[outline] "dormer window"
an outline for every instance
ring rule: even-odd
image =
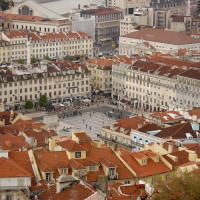
[[[75,158],[81,158],[81,152],[75,152]]]
[[[109,168],[109,175],[110,177],[115,176],[115,168]]]
[[[66,174],[66,169],[61,169],[61,174]]]
[[[46,173],[46,179],[49,183],[51,180],[51,173]]]
[[[142,164],[145,165],[146,163],[146,159],[142,159]]]
[[[90,166],[89,169],[89,171],[95,171],[95,166]]]
[[[159,161],[159,157],[157,155],[156,160],[157,163]]]

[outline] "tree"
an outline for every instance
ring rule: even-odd
[[[45,56],[44,57],[45,60],[49,60],[50,61],[51,60],[49,56],[47,55]]]
[[[25,109],[32,109],[33,108],[33,104],[32,100],[26,100],[25,105]]]
[[[32,56],[31,61],[32,64],[38,62],[38,59],[34,57],[33,58]]]
[[[199,185],[200,187],[200,172],[199,170],[195,170],[191,172],[189,172],[181,173],[177,175],[172,176],[169,181],[164,181],[160,179],[156,182],[155,187],[158,191],[158,192],[153,195],[154,198],[152,199],[161,200],[199,200],[200,194]]]
[[[23,59],[18,59],[17,63],[18,62],[20,64],[24,64],[25,62],[25,60]]]
[[[10,9],[9,8],[9,1],[5,0],[0,0],[0,6],[3,11],[6,10]],[[12,0],[12,7],[14,5]]]
[[[71,61],[75,61],[77,59],[73,56],[70,56],[68,59]]]
[[[39,103],[38,103],[40,107],[45,107],[47,105],[48,101],[47,97],[45,96],[47,95],[41,95],[39,101]]]

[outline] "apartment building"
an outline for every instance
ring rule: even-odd
[[[192,109],[196,107],[200,107],[199,96],[200,98],[200,74],[199,69],[193,69],[190,69],[182,73],[177,76],[176,93],[176,106],[177,108],[181,107],[184,109],[182,110]]]
[[[10,52],[11,54],[10,42],[4,40],[0,40],[0,63],[5,63],[10,61]]]
[[[194,50],[199,52],[200,50],[200,42],[199,40],[185,34],[181,32],[166,30],[155,28],[146,28],[139,31],[136,31],[119,37],[119,53],[122,54],[132,55],[137,53],[140,52],[140,54],[145,54],[146,51],[153,48],[156,50],[154,51],[169,53],[176,52],[180,49],[185,49]],[[146,42],[150,45],[148,49],[146,49],[147,46],[145,45],[145,49],[143,44]]]
[[[24,103],[25,100],[30,99],[37,102],[41,94],[45,94],[48,98],[55,99],[56,102],[61,101],[65,98],[73,98],[79,96],[90,96],[91,90],[90,81],[91,77],[89,72],[85,65],[75,64],[71,62],[64,61],[50,62],[42,61],[33,65],[26,66],[20,65],[1,66],[0,71],[1,80],[0,89],[1,87],[0,96],[1,96],[0,101],[1,103],[5,103],[12,106],[17,106]]]
[[[117,41],[119,40],[120,28],[120,24],[119,20],[123,18],[123,14],[122,13],[119,9],[110,7],[112,8],[98,7],[100,8],[94,9],[90,9],[81,11],[81,16],[85,18],[90,18],[93,16],[95,16],[95,40],[97,44],[104,44],[110,41]]]
[[[67,32],[71,30],[72,28],[72,22],[66,19],[59,20],[46,18],[42,17],[29,15],[17,14],[12,14],[12,29],[15,30],[27,30],[36,31],[44,33],[57,32]],[[6,13],[0,13],[0,17],[1,27],[2,29],[6,29],[9,28],[9,18],[10,14]]]
[[[11,44],[10,45],[10,51],[4,52],[5,56],[4,59],[6,62],[11,61],[15,61],[19,59],[27,59],[27,44],[28,40],[31,42],[30,47],[30,52],[31,56],[42,60],[45,56],[49,56],[51,58],[63,58],[67,56],[84,55],[89,58],[93,57],[93,41],[91,36],[85,33],[78,31],[70,31],[66,33],[64,32],[54,33],[40,33],[28,31],[18,31],[14,30],[12,31],[8,31],[2,32],[1,38]],[[6,48],[1,45],[1,51]]]
[[[175,89],[176,79],[172,77],[174,77],[179,73],[183,71],[183,70],[160,65],[160,64],[151,63],[139,60],[132,65],[126,65],[122,64],[117,66],[118,65],[113,65],[113,78],[112,87],[113,85],[112,96],[116,94],[119,100],[126,99],[130,101],[134,106],[136,108],[141,107],[139,108],[149,109],[153,111],[158,110],[172,108],[174,107],[175,93]]]
[[[112,61],[114,60],[109,60],[98,58],[94,58],[86,61],[85,62],[86,65],[88,69],[91,73],[91,84],[94,90],[97,90],[104,93],[104,94],[108,94],[111,93],[112,83],[112,66],[118,62]]]

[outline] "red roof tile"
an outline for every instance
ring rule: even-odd
[[[200,43],[200,41],[199,40],[185,34],[185,33],[174,31],[161,29],[155,28],[145,28],[143,29],[138,31],[132,32],[122,36],[121,37],[131,38],[138,39],[144,39],[142,40],[164,43],[169,44],[180,45],[191,44]]]
[[[59,145],[63,148],[71,152],[78,151],[86,151],[86,149],[82,146],[76,143],[75,141],[71,140],[64,140],[66,141],[59,142],[58,145]]]

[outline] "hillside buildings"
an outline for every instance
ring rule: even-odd
[[[180,32],[178,32],[166,30],[155,28],[147,28],[137,31],[136,31],[119,37],[119,53],[122,54],[132,55],[138,53],[143,54],[147,51],[155,51],[168,53],[172,52],[176,52],[180,49],[186,49],[200,51],[200,42],[199,40]]]
[[[57,102],[61,101],[65,98],[71,99],[80,96],[90,96],[91,92],[90,79],[90,73],[86,67],[86,66],[79,64],[74,64],[73,62],[65,61],[50,62],[46,61],[42,61],[34,65],[26,66],[22,65],[18,65],[2,66],[0,70],[1,78],[1,95],[0,102],[9,105],[16,107],[20,106],[25,100],[30,99],[36,102],[39,99],[40,95],[45,94],[48,98],[53,99]]]
[[[119,21],[123,18],[123,14],[122,13],[119,9],[115,8],[108,8],[100,7],[96,9],[89,9],[81,11],[81,16],[87,19],[88,18],[92,18],[90,17],[95,16],[95,40],[97,44],[103,44],[110,41],[118,41],[120,32],[120,25]]]
[[[67,56],[80,56],[84,55],[89,58],[93,57],[93,41],[91,36],[85,33],[78,31],[74,31],[54,33],[40,33],[29,31],[20,31],[14,30],[8,32],[6,31],[2,32],[1,36],[2,40],[2,44],[0,49],[1,55],[0,53],[2,59],[0,63],[9,63],[13,61],[17,61],[19,59],[27,59],[27,56],[32,57],[39,59],[43,59],[46,55],[50,58],[63,58]],[[28,40],[30,44],[28,48]]]

